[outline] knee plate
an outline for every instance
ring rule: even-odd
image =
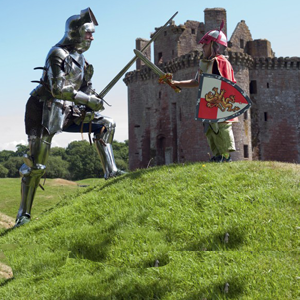
[[[94,135],[94,140],[96,140],[101,139],[104,143],[108,143],[111,144],[113,140],[115,131],[116,124],[114,120],[112,118],[108,117],[103,117],[100,119],[95,121],[95,123],[100,124],[104,126],[104,129],[99,133]]]
[[[19,171],[21,177],[31,177],[35,178],[38,177],[42,177],[45,172],[46,167],[45,165],[48,159],[51,144],[51,140],[52,136],[47,136],[40,138],[34,136],[30,136],[28,140],[29,142],[29,155],[25,154],[23,157],[24,164],[21,167]]]

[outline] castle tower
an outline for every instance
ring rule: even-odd
[[[128,87],[129,131],[129,166],[131,170],[138,168],[144,168],[150,165],[157,165],[198,161],[208,161],[210,151],[203,129],[202,122],[195,121],[195,108],[197,96],[197,89],[183,89],[181,93],[177,94],[168,86],[158,84],[158,76],[145,66],[139,66],[142,68],[126,74],[124,81]],[[226,34],[226,10],[219,8],[214,9],[208,9],[204,11],[207,24],[196,21],[187,21],[182,25],[177,25],[173,22],[157,39],[154,43],[154,61],[165,73],[173,73],[174,80],[185,80],[194,78],[198,68],[201,54],[198,50],[198,42],[208,30],[219,28],[223,19],[225,23],[224,31]],[[239,122],[232,125],[237,149],[232,155],[233,160],[252,160],[251,129],[251,116],[249,111],[239,117]],[[246,53],[229,53],[238,84],[249,94],[249,69],[253,63],[253,59]]]
[[[140,51],[144,48],[144,46],[150,41],[145,39],[139,38],[137,38],[136,41],[136,49]],[[145,51],[144,49],[143,53],[150,61],[151,59],[151,48],[150,45]],[[139,59],[137,59],[136,64],[136,68],[137,70],[141,69],[142,66],[146,64]]]
[[[224,26],[222,30],[225,34],[227,37],[227,23],[226,10],[223,8],[208,8],[204,10],[205,22],[205,32],[207,32],[214,29],[219,29],[222,22],[223,19],[224,21]]]
[[[165,63],[190,52],[190,51],[199,50],[198,42],[204,33],[204,24],[197,21],[186,21],[184,25],[180,25],[176,26],[173,20],[171,25],[167,27],[165,31],[155,40],[154,45],[154,63],[157,65],[163,63]]]
[[[253,57],[267,57],[272,58],[274,57],[274,53],[272,50],[270,41],[269,41],[265,39],[257,39],[259,40],[249,41],[247,44],[247,53],[251,55]]]

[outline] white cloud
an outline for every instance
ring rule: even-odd
[[[23,140],[19,140],[19,141],[6,142],[6,143],[0,145],[0,151],[5,150],[10,150],[15,151],[16,149],[16,145],[20,144],[25,145],[27,144],[27,141]]]

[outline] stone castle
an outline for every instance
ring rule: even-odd
[[[276,57],[268,40],[264,39],[253,40],[251,32],[243,19],[237,25],[228,42],[227,54],[233,67],[237,83],[250,97],[252,101],[252,108],[239,117],[239,123],[233,123],[233,129],[237,150],[232,155],[233,160],[269,160],[300,163],[300,107],[296,103],[298,98],[300,79],[300,57]],[[195,121],[195,108],[197,96],[197,88],[182,89],[181,93],[176,93],[167,85],[158,85],[158,75],[138,60],[136,64],[136,70],[126,74],[124,81],[128,88],[129,142],[129,166],[131,170],[156,165],[201,161],[208,161],[210,151],[203,130],[203,124],[199,121]],[[154,63],[167,73],[172,73],[174,80],[185,80],[194,78],[199,64],[200,54],[197,42],[207,31],[220,28],[221,20],[225,20],[224,32],[227,36],[226,15],[226,10],[222,8],[204,9],[204,22],[192,21],[186,21],[184,25],[175,25],[174,20],[154,42]],[[140,51],[148,40],[137,38],[135,47]],[[144,53],[151,59],[151,51],[149,47]]]

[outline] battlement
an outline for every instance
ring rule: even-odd
[[[240,20],[232,34],[225,53],[233,68],[235,78],[238,84],[251,98],[253,104],[250,110],[239,117],[239,122],[233,124],[236,147],[236,151],[232,153],[232,160],[250,160],[254,159],[283,161],[295,163],[300,163],[300,141],[299,126],[300,112],[295,107],[295,100],[298,96],[300,68],[300,57],[276,57],[269,40],[265,38],[253,39],[245,20]],[[206,161],[209,150],[206,139],[201,126],[191,122],[195,112],[195,101],[197,97],[197,88],[186,89],[181,93],[175,93],[169,88],[158,85],[158,75],[141,62],[137,61],[137,70],[126,73],[124,81],[128,87],[129,147],[129,164],[131,170],[148,167],[150,161],[157,165],[190,161]],[[222,8],[206,8],[204,12],[204,22],[187,20],[183,25],[175,25],[174,21],[168,26],[163,31],[154,42],[152,57],[150,51],[143,53],[151,60],[165,73],[173,73],[176,80],[187,80],[193,78],[198,70],[201,57],[201,49],[198,43],[207,31],[220,28],[220,24],[224,21],[223,33],[227,34],[227,26],[226,10]],[[148,40],[138,39],[137,47],[141,48]]]
[[[194,51],[189,53],[173,59],[167,62],[160,64],[158,64],[158,66],[163,72],[168,73],[174,73],[182,69],[198,66],[201,57],[201,53],[198,51]],[[140,77],[142,81],[157,77],[153,71],[148,67],[147,66],[143,66],[140,70],[136,70],[131,72],[126,73],[124,80],[125,84],[127,85],[132,82],[138,81]]]
[[[189,53],[173,59],[167,62],[157,65],[161,70],[166,73],[175,73],[179,70],[188,68],[197,67],[199,64],[201,57],[201,52],[197,51],[193,51]],[[128,72],[125,76],[124,81],[127,86],[131,82],[139,81],[139,77],[142,81],[157,77],[148,66],[143,66],[140,70],[136,70],[131,72]],[[239,65],[247,67],[252,70],[254,63],[253,58],[249,55],[245,53],[237,52],[228,52],[229,58],[232,65]]]
[[[246,53],[228,51],[229,60],[232,65],[236,65],[248,67],[250,70],[251,68],[252,70],[254,61],[252,57]]]
[[[276,58],[278,57],[271,58],[267,57],[255,57],[254,60],[253,65],[253,69],[260,69],[262,70],[267,69],[271,69],[275,70],[278,69],[282,69],[293,70],[300,69],[300,57],[282,57]]]
[[[233,52],[229,51],[228,54],[230,63],[234,66],[235,65],[242,66],[246,67],[250,69],[262,69],[260,70],[269,69],[282,69],[293,70],[300,69],[300,57],[276,57],[272,58],[268,57],[257,57],[253,58],[249,55],[245,53],[239,52]],[[198,51],[193,51],[189,53],[173,59],[167,62],[158,65],[159,68],[166,73],[175,73],[179,70],[198,66],[201,58],[201,53]],[[143,66],[140,70],[129,72],[125,76],[124,81],[126,85],[132,82],[138,81],[140,78],[142,81],[157,77],[148,66]]]

